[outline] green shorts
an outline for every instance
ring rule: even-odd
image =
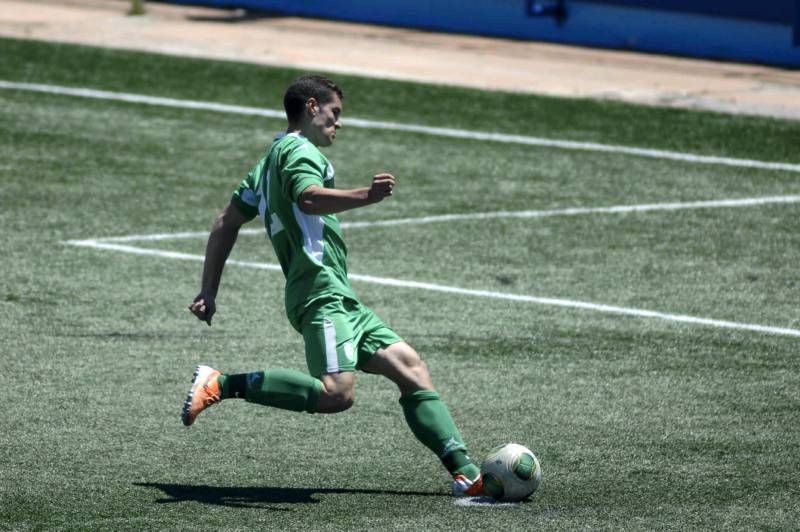
[[[306,312],[302,318],[302,334],[304,338],[307,364],[310,374],[317,378],[324,374],[354,371],[361,368],[373,354],[383,347],[402,341],[400,337],[369,309],[357,301],[345,298],[328,300]]]

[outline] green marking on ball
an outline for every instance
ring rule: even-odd
[[[534,457],[526,453],[522,453],[517,458],[512,469],[515,475],[519,478],[526,481],[530,480],[534,473],[536,465]]]

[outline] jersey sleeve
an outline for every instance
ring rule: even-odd
[[[302,192],[310,185],[324,186],[323,177],[327,164],[318,150],[307,144],[301,144],[288,153],[281,172],[283,177],[282,182],[283,194],[290,199],[296,204]]]
[[[234,191],[231,198],[231,202],[235,205],[243,216],[249,220],[251,220],[259,214],[258,207],[258,201],[256,192],[257,182],[255,168],[248,175],[239,185]]]

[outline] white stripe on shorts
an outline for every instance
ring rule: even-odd
[[[326,352],[326,373],[335,373],[339,371],[339,366],[338,362],[336,334],[334,323],[327,319],[324,319],[323,324],[325,338]]]

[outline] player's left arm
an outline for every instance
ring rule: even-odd
[[[217,217],[211,230],[207,244],[200,292],[189,307],[190,311],[199,319],[211,326],[211,320],[216,310],[215,301],[225,263],[236,241],[241,226],[249,220],[232,201],[222,211]]]
[[[392,195],[397,180],[392,174],[382,173],[374,176],[370,187],[343,190],[323,187],[318,185],[311,185],[304,189],[298,199],[298,206],[305,214],[320,215],[333,214],[360,207],[380,202],[385,198]]]

